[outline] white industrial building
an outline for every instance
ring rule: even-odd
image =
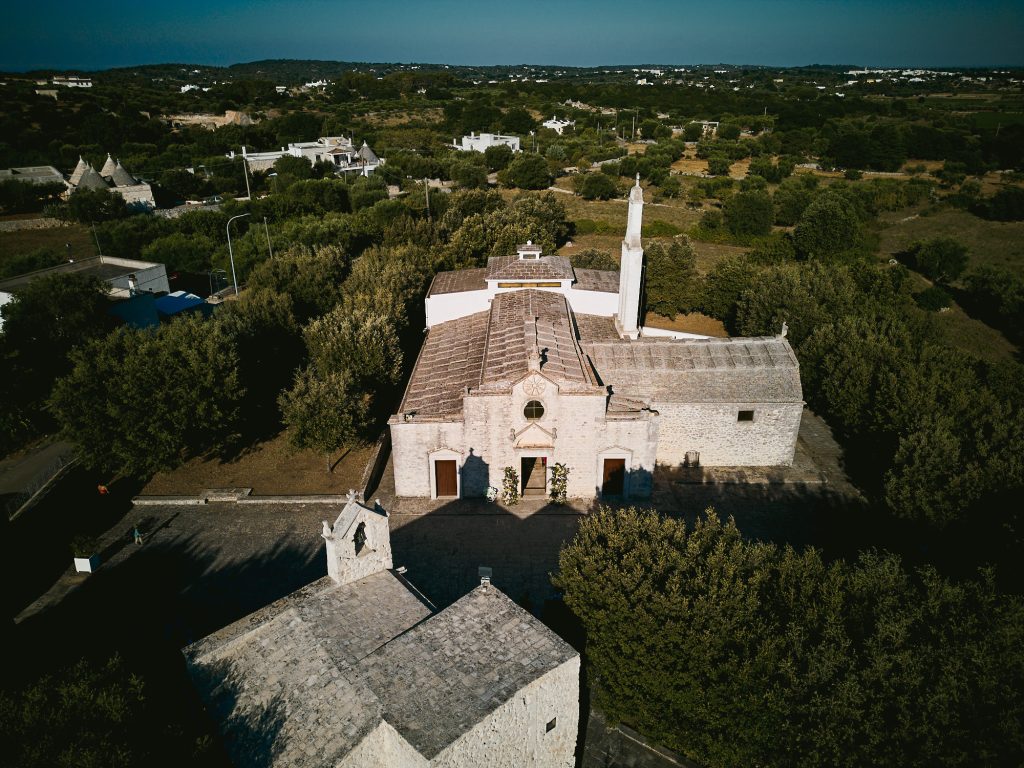
[[[460,143],[458,139],[453,139],[453,147],[460,150],[469,151],[485,152],[489,147],[507,145],[515,152],[520,152],[520,138],[516,136],[487,133],[472,133],[468,136],[463,136]]]

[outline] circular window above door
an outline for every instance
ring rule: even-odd
[[[530,421],[536,421],[542,418],[544,414],[544,406],[539,400],[531,400],[524,406],[524,417]]]

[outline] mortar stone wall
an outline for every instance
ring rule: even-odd
[[[337,768],[425,768],[431,764],[418,752],[386,721],[383,721],[337,764]]]
[[[683,464],[687,451],[698,451],[700,464],[706,466],[787,466],[792,463],[802,412],[802,403],[662,403],[655,406],[661,415],[657,452],[657,463],[675,466]],[[754,410],[754,421],[738,422],[739,410]]]
[[[523,688],[486,718],[435,757],[429,764],[438,768],[463,768],[467,766],[487,766],[491,768],[572,768],[575,764],[575,751],[579,720],[579,694],[580,658],[575,656]],[[553,719],[554,727],[549,732],[546,727]]]

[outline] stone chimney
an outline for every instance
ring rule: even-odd
[[[642,190],[637,173],[636,183],[630,192],[626,234],[622,244],[620,267],[620,278],[618,311],[615,318],[616,327],[620,335],[634,339],[639,336],[640,295],[643,278],[643,250],[641,242],[642,218],[644,202]]]

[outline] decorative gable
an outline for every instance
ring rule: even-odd
[[[554,442],[557,436],[557,430],[553,428],[549,430],[536,423],[531,423],[517,431],[513,430],[511,436],[515,448],[554,448]]]

